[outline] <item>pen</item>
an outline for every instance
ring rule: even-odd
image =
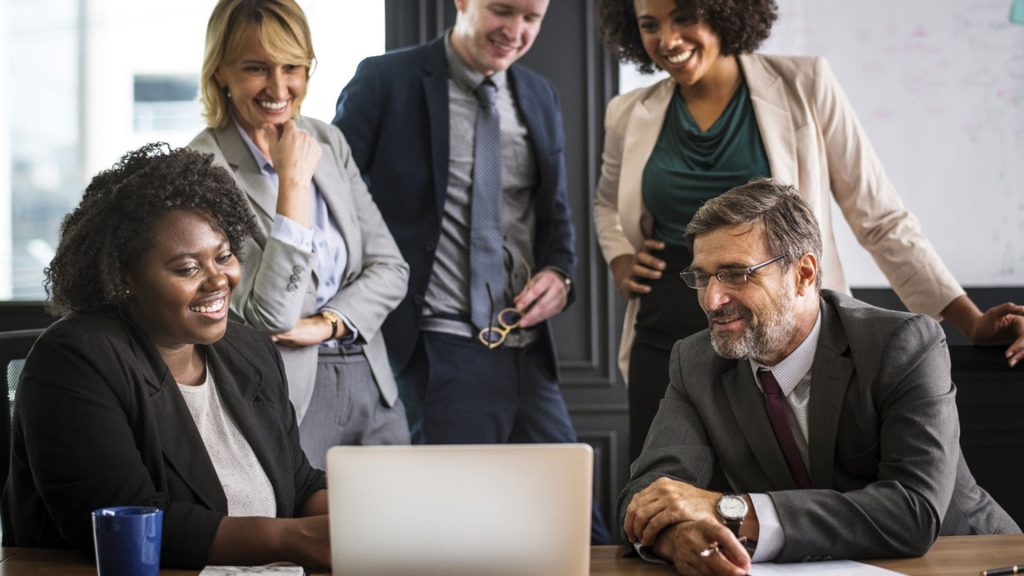
[[[698,555],[702,558],[707,558],[719,552],[720,546],[718,542],[712,542],[708,547],[702,550]],[[738,540],[742,545],[748,540],[746,536],[742,536]],[[1001,574],[1014,574],[1017,572],[1007,572],[1005,573],[998,573]],[[993,576],[997,573],[991,573],[991,576]],[[984,573],[982,576],[986,576]]]
[[[1014,566],[1003,567],[984,570],[980,572],[980,576],[1004,576],[1024,573],[1024,565],[1012,565]]]
[[[717,542],[713,542],[712,544],[703,550],[699,554],[701,558],[706,558],[718,552],[719,550],[719,545]]]

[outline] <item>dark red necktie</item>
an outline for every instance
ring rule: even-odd
[[[802,489],[811,488],[810,478],[802,459],[791,429],[788,418],[786,400],[776,379],[770,370],[760,369],[757,374],[765,394],[765,408],[778,443],[782,451],[792,476],[798,488]]]

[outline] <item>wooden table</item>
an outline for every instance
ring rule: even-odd
[[[1006,535],[1002,536],[977,536],[941,537],[927,555],[921,558],[871,561],[868,563],[913,576],[977,576],[982,569],[1006,566],[1024,561],[1024,535]],[[34,548],[1,548],[0,553],[0,576],[55,575],[96,575],[96,569],[93,563],[84,559],[74,551]],[[592,548],[591,574],[597,576],[669,575],[675,572],[669,567],[645,563],[635,558],[623,558],[623,548],[616,546],[597,546]],[[161,570],[161,576],[196,576],[199,572],[187,570]]]

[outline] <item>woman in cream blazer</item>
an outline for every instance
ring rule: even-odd
[[[835,201],[861,245],[867,249],[909,310],[937,317],[946,316],[977,343],[1018,338],[1007,355],[1013,360],[1024,354],[1024,321],[1011,317],[1024,309],[1006,304],[983,315],[966,295],[923,234],[916,218],[905,209],[846,97],[823,58],[772,56],[748,53],[767,36],[775,16],[774,1],[751,0],[741,16],[726,14],[713,4],[689,3],[684,7],[671,0],[601,0],[601,15],[606,41],[621,59],[640,63],[642,70],[653,65],[666,69],[671,76],[655,84],[615,97],[607,106],[602,171],[594,203],[594,216],[599,243],[621,293],[629,299],[619,351],[619,365],[627,381],[635,334],[634,327],[645,289],[637,284],[660,275],[657,253],[644,248],[644,240],[650,238],[654,219],[644,206],[642,195],[643,172],[657,142],[674,95],[679,90],[698,124],[702,101],[697,86],[734,75],[732,93],[745,81],[773,179],[795,186],[814,211],[823,231],[823,287],[848,292],[832,229],[831,199]],[[667,382],[667,351],[663,379],[630,383],[631,453],[637,456]],[[755,39],[731,40],[740,36],[735,29],[718,34],[719,28],[736,28],[735,19],[762,19],[752,23]],[[703,59],[678,65],[667,59]]]

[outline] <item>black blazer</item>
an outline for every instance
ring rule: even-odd
[[[334,124],[341,128],[352,149],[353,156],[410,269],[408,294],[382,325],[393,369],[399,373],[408,361],[417,342],[424,299],[433,266],[447,192],[449,156],[449,128],[448,70],[443,37],[431,43],[365,59],[339,97]],[[572,276],[575,268],[574,233],[566,190],[563,125],[558,98],[553,85],[540,75],[518,64],[508,68],[508,79],[528,130],[538,170],[538,180],[532,196],[536,211],[534,254],[534,271],[552,266]],[[554,372],[556,363],[549,333],[547,359]]]
[[[145,505],[164,509],[162,565],[195,568],[205,566],[216,530],[227,511],[226,497],[197,429],[174,380],[149,338],[136,326],[114,314],[71,314],[44,331],[28,356],[20,381],[14,412],[11,472],[3,493],[3,546],[77,547],[85,556],[94,554],[90,511],[106,505]],[[224,338],[210,346],[202,346],[224,404],[250,444],[274,488],[279,517],[296,517],[312,493],[326,486],[324,473],[311,467],[300,448],[298,428],[288,396],[284,369],[279,354],[267,335],[230,321]]]

